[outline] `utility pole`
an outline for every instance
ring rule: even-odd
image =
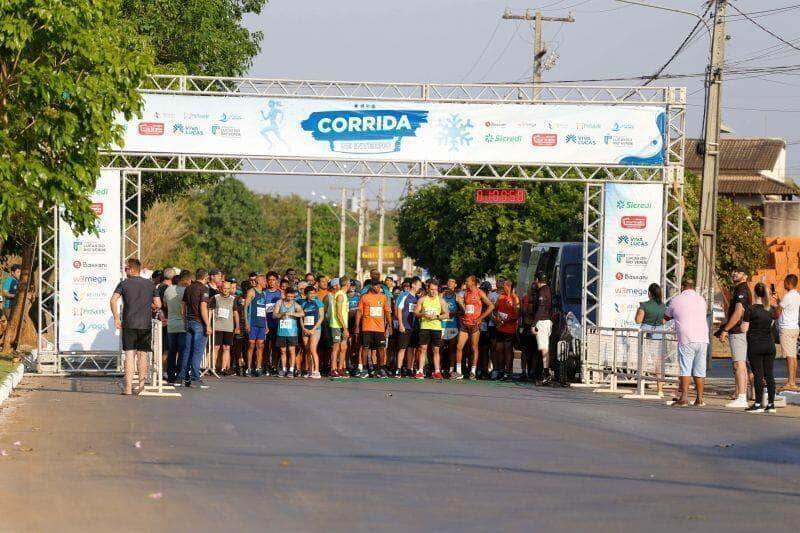
[[[708,82],[705,115],[703,153],[703,169],[701,186],[699,239],[697,254],[697,288],[699,293],[706,297],[709,313],[713,308],[715,290],[714,285],[717,218],[717,191],[720,161],[721,104],[724,52],[726,37],[725,24],[727,8],[727,0],[715,0],[714,23],[711,50],[711,62],[708,68]]]
[[[306,234],[306,273],[312,272],[311,267],[311,246],[312,208],[310,202],[307,206]]]
[[[501,17],[506,20],[522,20],[534,22],[534,35],[533,68],[532,80],[534,87],[534,99],[538,98],[541,83],[542,67],[542,60],[548,51],[542,47],[543,22],[554,22],[571,23],[576,22],[571,13],[568,17],[556,17],[544,16],[538,9],[533,15],[529,9],[521,14],[514,14],[507,8]]]
[[[365,220],[365,212],[366,208],[365,203],[365,186],[366,178],[362,178],[359,193],[358,231],[357,236],[356,278],[361,282],[363,269],[361,255],[364,244]]]
[[[380,184],[379,207],[379,225],[378,248],[378,258],[377,269],[383,276],[383,245],[384,239],[385,217],[385,178],[381,178]]]
[[[346,207],[346,195],[347,189],[342,186],[341,193],[340,216],[340,237],[339,260],[339,276],[341,277],[345,275],[345,250],[346,228],[346,218],[347,214]]]

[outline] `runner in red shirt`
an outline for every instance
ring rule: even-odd
[[[493,356],[494,369],[492,379],[501,379],[505,381],[511,378],[513,371],[513,347],[520,314],[520,300],[514,292],[514,283],[506,279],[501,288],[501,294],[498,299],[493,318],[496,325],[496,345]]]
[[[465,281],[466,289],[463,295],[457,295],[457,301],[461,314],[459,322],[459,333],[456,351],[456,362],[459,366],[462,360],[464,347],[469,339],[472,352],[472,363],[470,373],[470,379],[475,380],[479,353],[480,323],[493,312],[494,306],[485,293],[477,287],[477,281],[475,276],[469,275]]]

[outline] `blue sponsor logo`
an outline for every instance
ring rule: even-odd
[[[428,122],[428,112],[420,110],[342,110],[311,113],[307,119],[301,122],[302,129],[311,133],[315,140],[328,142],[332,151],[350,153],[386,153],[399,151],[403,137],[414,137],[420,126]]]

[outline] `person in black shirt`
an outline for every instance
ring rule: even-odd
[[[731,402],[725,405],[729,408],[746,408],[748,404],[747,399],[747,370],[746,366],[747,354],[747,342],[746,335],[741,329],[741,321],[746,309],[752,304],[752,297],[747,282],[747,269],[742,266],[735,268],[732,273],[732,281],[736,284],[733,288],[726,320],[715,335],[723,342],[728,341],[731,350],[735,383],[735,392]]]
[[[553,323],[551,318],[552,314],[552,295],[551,290],[547,283],[547,275],[543,272],[538,272],[536,276],[536,287],[532,301],[528,303],[533,317],[533,332],[536,338],[537,347],[541,355],[542,367],[542,379],[540,384],[547,385],[552,382],[552,375],[549,366],[549,346]]]
[[[119,283],[110,299],[110,305],[116,328],[121,330],[122,336],[122,348],[125,354],[124,367],[124,385],[123,394],[132,395],[132,381],[135,367],[138,367],[139,383],[137,394],[143,391],[147,376],[148,364],[147,353],[152,350],[151,320],[153,310],[160,309],[161,303],[157,290],[152,281],[141,277],[141,263],[136,259],[128,259],[125,268],[128,277]],[[119,316],[119,302],[121,298],[123,306],[122,321]]]
[[[202,389],[208,388],[200,378],[200,370],[205,350],[207,336],[211,334],[210,320],[208,310],[209,294],[207,270],[197,269],[195,281],[187,288],[183,295],[182,311],[186,324],[186,349],[188,356],[182,360],[180,373],[184,381],[184,387],[191,387],[194,381]]]
[[[746,309],[742,320],[741,329],[747,334],[748,350],[747,355],[754,375],[755,403],[745,410],[751,412],[775,412],[774,402],[775,394],[775,383],[773,368],[776,350],[772,332],[773,320],[773,311],[770,306],[766,285],[759,282],[755,287],[755,303]],[[768,402],[766,406],[762,405],[764,381],[766,381],[768,392]]]

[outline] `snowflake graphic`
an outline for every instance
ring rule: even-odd
[[[451,114],[448,118],[439,120],[439,125],[440,129],[439,136],[439,144],[448,146],[449,152],[458,151],[461,147],[469,145],[473,140],[470,131],[474,126],[470,119],[465,120],[458,114]]]

